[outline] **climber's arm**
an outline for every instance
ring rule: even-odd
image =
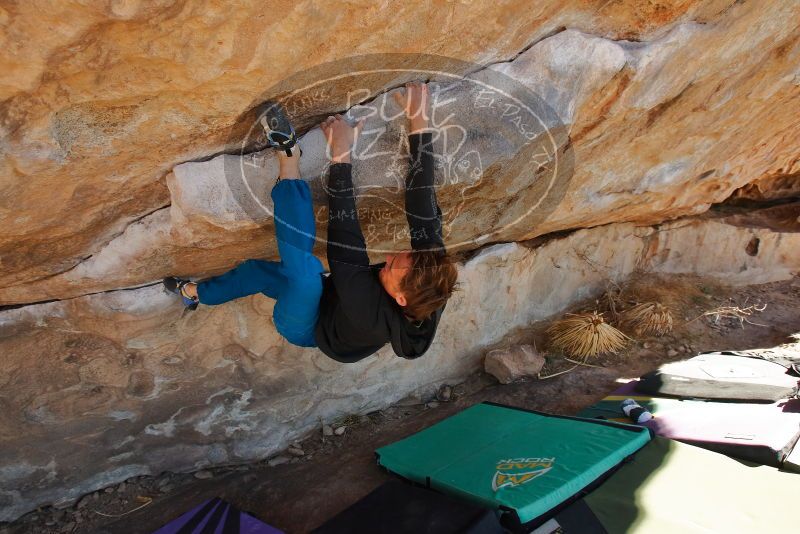
[[[352,166],[350,162],[332,163],[329,170],[328,187],[328,204],[329,208],[327,254],[332,274],[337,266],[333,264],[341,263],[369,267],[369,258],[366,251],[366,243],[358,219],[352,177]]]
[[[320,125],[326,137],[328,154],[331,161],[327,186],[329,211],[327,252],[332,274],[335,274],[336,264],[344,264],[368,267],[369,263],[365,241],[360,225],[356,208],[355,193],[352,177],[351,150],[363,126],[363,120],[353,127],[348,124],[339,114],[334,117],[329,117]]]
[[[433,135],[429,128],[429,118],[428,109],[429,93],[427,84],[414,82],[406,84],[403,92],[394,93],[395,102],[405,111],[409,128],[410,170],[406,179],[405,198],[405,209],[410,231],[412,248],[416,250],[427,249],[444,249],[442,234],[441,210],[438,205],[434,184]]]
[[[365,241],[358,218],[350,157],[352,145],[364,121],[352,129],[340,116],[323,122],[322,128],[327,137],[331,160],[327,186],[329,208],[327,254],[332,281],[339,297],[343,311],[353,323],[367,329],[375,328],[374,322],[380,319],[379,311],[385,292],[377,278],[371,271]]]
[[[409,134],[409,141],[411,160],[409,175],[406,180],[405,200],[406,210],[406,215],[410,231],[412,248],[416,250],[427,249],[444,249],[442,234],[442,214],[438,203],[434,183],[432,132],[427,132]]]

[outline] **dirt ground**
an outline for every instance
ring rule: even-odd
[[[609,286],[606,296],[584,303],[570,311],[597,310],[612,318],[613,312],[643,301],[658,301],[673,311],[674,331],[666,336],[635,339],[622,353],[591,359],[588,365],[575,365],[553,351],[539,377],[504,386],[482,372],[461,384],[442,387],[437,399],[408,399],[379,412],[346,418],[331,425],[327,432],[344,427],[343,434],[326,435],[321,429],[277,456],[259,463],[217,468],[190,474],[165,473],[154,477],[139,477],[85,496],[74,507],[59,510],[49,506],[30,513],[14,523],[0,527],[0,534],[43,533],[149,533],[210,497],[219,496],[288,533],[308,532],[368,493],[390,477],[375,465],[373,450],[407,436],[478,402],[491,401],[560,414],[574,414],[600,399],[617,387],[616,380],[636,377],[659,366],[663,362],[682,359],[706,350],[737,350],[786,346],[786,350],[800,351],[800,277],[789,281],[735,288],[699,278],[649,275],[633,279],[622,287]],[[549,350],[544,332],[549,323],[537,323],[508,335],[500,347],[527,342],[544,351]]]

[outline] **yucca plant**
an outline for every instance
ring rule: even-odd
[[[638,305],[622,313],[620,318],[620,322],[623,327],[632,331],[637,335],[652,335],[661,336],[672,331],[673,325],[673,321],[671,313],[667,307],[655,302],[646,302]]]
[[[605,322],[601,314],[593,312],[582,314],[566,314],[566,318],[558,321],[549,327],[547,331],[552,345],[569,355],[584,358],[595,356],[602,353],[616,353],[624,347],[630,338],[617,329]]]

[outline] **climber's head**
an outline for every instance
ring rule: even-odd
[[[451,260],[440,250],[425,250],[421,251],[404,252],[387,255],[386,264],[378,275],[384,288],[404,310],[405,314],[414,320],[425,320],[447,301],[454,290],[457,279],[457,269]]]

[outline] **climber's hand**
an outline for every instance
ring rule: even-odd
[[[429,127],[429,114],[428,109],[429,95],[429,91],[427,83],[417,82],[410,82],[405,84],[405,88],[394,93],[393,97],[398,106],[403,109],[409,121],[410,129],[410,133],[416,133]]]
[[[351,126],[341,115],[337,114],[335,117],[329,116],[320,126],[327,140],[328,155],[333,163],[351,163],[350,155],[352,148],[364,125],[365,119],[358,122],[355,126]]]

